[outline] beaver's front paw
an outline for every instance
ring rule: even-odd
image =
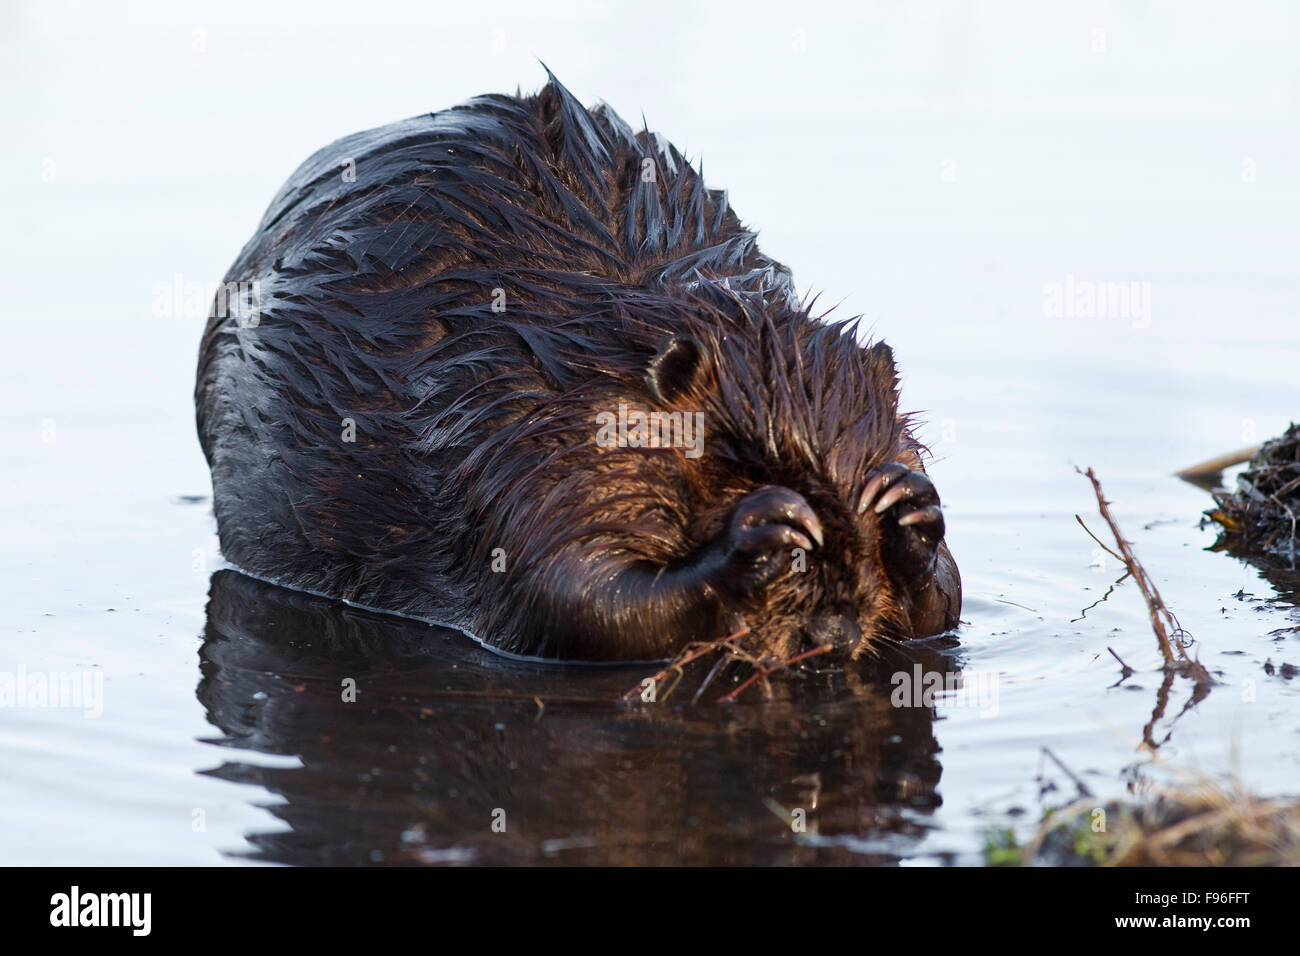
[[[879,467],[870,477],[859,501],[858,515],[876,514],[880,518],[881,559],[889,573],[900,584],[910,587],[928,578],[934,569],[939,545],[943,538],[945,526],[937,492],[932,482],[923,472],[913,471],[898,462]]]
[[[706,550],[701,563],[709,584],[724,596],[751,598],[790,568],[789,552],[797,547],[808,551],[824,542],[821,521],[802,496],[788,488],[769,486],[746,495],[731,509],[725,528]]]

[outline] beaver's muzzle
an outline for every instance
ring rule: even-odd
[[[862,637],[862,631],[855,614],[831,612],[821,614],[813,618],[804,629],[807,639],[813,644],[821,646],[829,645],[838,652],[847,655],[856,648]]]

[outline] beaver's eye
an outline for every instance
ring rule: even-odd
[[[681,334],[669,337],[656,356],[651,360],[647,372],[647,378],[652,394],[662,403],[671,404],[689,391],[705,374],[707,363],[703,346],[694,336]]]

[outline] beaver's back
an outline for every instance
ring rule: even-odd
[[[794,297],[788,270],[762,255],[719,191],[705,189],[702,178],[671,144],[646,130],[636,134],[606,106],[587,111],[553,78],[535,97],[483,96],[455,108],[349,136],[316,153],[287,181],[224,281],[252,293],[223,313],[218,302],[202,339],[196,394],[200,438],[213,473],[215,507],[224,555],[241,568],[288,585],[417,615],[437,614],[434,605],[455,606],[447,538],[473,534],[473,507],[464,498],[493,490],[461,486],[467,459],[507,421],[518,421],[597,372],[639,374],[662,336],[674,333],[672,299],[680,295],[727,304],[735,293],[755,293],[772,302]],[[657,327],[634,333],[610,310],[638,307]]]

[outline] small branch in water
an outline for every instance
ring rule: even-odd
[[[1125,679],[1134,673],[1133,669],[1126,664],[1113,649],[1108,646],[1107,650],[1120,664],[1122,668],[1122,673],[1121,680]]]
[[[1080,515],[1076,514],[1076,520],[1086,533],[1095,541],[1109,554],[1122,564],[1126,564],[1125,559],[1110,548],[1095,535],[1091,531],[1086,525]]]
[[[656,673],[622,695],[621,700],[627,700],[642,693],[647,682],[657,685],[671,674],[676,673],[677,679],[664,695],[658,699],[665,699],[682,677],[684,666],[714,651],[725,651],[734,652],[733,643],[749,633],[750,628],[745,626],[724,638],[714,641],[704,643],[693,650],[687,652],[670,662],[668,666]]]
[[[1133,576],[1147,605],[1150,621],[1164,659],[1166,671],[1176,671],[1192,677],[1199,684],[1209,684],[1214,682],[1202,664],[1188,657],[1182,638],[1186,633],[1164,603],[1154,583],[1134,554],[1131,543],[1124,538],[1109,508],[1109,503],[1104,497],[1100,483],[1091,467],[1084,471],[1076,467],[1076,471],[1088,478],[1093,487],[1100,513],[1110,529],[1119,550],[1118,556],[1103,544],[1104,548],[1119,559]],[[1100,542],[1089,530],[1089,535]]]
[[[697,703],[705,691],[711,684],[718,674],[733,658],[725,655],[720,655],[717,660],[701,684],[693,698],[692,703]]]
[[[758,680],[765,679],[772,674],[783,669],[832,650],[832,645],[825,644],[804,652],[789,659],[778,663],[769,668],[757,672],[733,690],[719,699],[717,703],[725,703],[734,701],[743,691]]]
[[[1073,781],[1077,788],[1081,797],[1089,798],[1095,796],[1089,787],[1071,770],[1047,747],[1042,747],[1042,752],[1050,759]]]
[[[1040,613],[1035,609],[1019,603],[1002,599],[993,599],[999,603],[1002,603],[1029,611],[1033,613]]]
[[[1177,477],[1190,482],[1207,481],[1214,482],[1219,480],[1222,472],[1226,469],[1250,460],[1260,451],[1262,445],[1258,444],[1250,447],[1218,456],[1209,460],[1187,468],[1175,473]]]

